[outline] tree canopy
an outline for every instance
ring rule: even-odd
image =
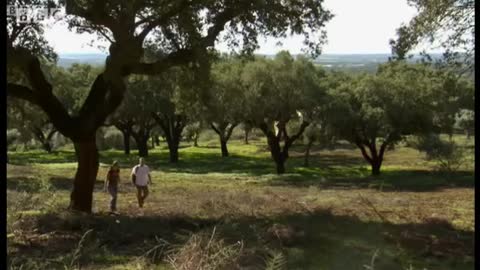
[[[244,64],[240,59],[230,58],[225,58],[214,64],[212,71],[211,86],[209,90],[208,98],[205,103],[206,111],[205,119],[219,136],[222,150],[222,156],[228,156],[227,142],[232,134],[233,129],[241,123],[244,118],[244,114],[247,105],[244,93],[241,84],[241,75]]]
[[[389,146],[399,142],[403,136],[433,129],[433,108],[431,103],[432,85],[431,78],[433,71],[424,65],[411,65],[400,62],[393,62],[383,66],[376,75],[365,75],[356,77],[346,81],[337,87],[329,91],[332,97],[328,112],[328,123],[338,136],[353,143],[360,149],[363,156],[372,166],[372,174],[379,174],[385,152]]]
[[[265,135],[273,158],[277,166],[277,173],[285,172],[284,164],[288,157],[288,150],[295,140],[299,138],[312,120],[313,115],[322,104],[316,102],[320,101],[325,92],[320,83],[323,74],[310,62],[306,58],[300,57],[295,60],[288,52],[281,52],[272,60],[260,59],[246,64],[242,75],[242,79],[248,107],[245,113],[246,119],[260,129]],[[292,135],[287,130],[287,124],[292,120],[297,120],[302,123]],[[282,147],[280,141],[285,141]]]
[[[391,40],[393,54],[402,59],[419,44],[426,41],[430,43],[438,43],[445,51],[445,55],[450,62],[461,62],[466,65],[468,70],[473,71],[474,63],[475,45],[475,0],[408,0],[409,4],[417,9],[418,13],[407,25],[402,25],[397,31],[398,36],[396,40]],[[458,55],[460,51],[464,55]]]

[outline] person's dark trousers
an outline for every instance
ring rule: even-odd
[[[116,211],[117,195],[118,187],[115,185],[113,185],[108,187],[108,191],[111,196],[110,205],[110,209],[112,212]]]
[[[137,197],[140,209],[141,208],[142,208],[144,204],[144,202],[149,193],[148,186],[138,186],[137,184]]]

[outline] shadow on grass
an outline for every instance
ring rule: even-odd
[[[365,222],[355,217],[335,215],[324,209],[307,214],[289,214],[268,218],[257,218],[249,216],[232,217],[220,219],[209,219],[193,218],[179,215],[134,217],[130,216],[110,216],[102,214],[87,216],[67,213],[42,215],[37,217],[33,223],[39,234],[47,234],[51,232],[66,235],[77,235],[76,241],[67,242],[53,237],[37,248],[19,246],[18,253],[9,256],[36,256],[40,259],[57,257],[70,248],[74,249],[81,235],[88,229],[94,229],[94,240],[98,248],[93,249],[92,254],[83,254],[81,263],[92,263],[97,267],[105,266],[113,263],[119,264],[140,257],[159,242],[154,239],[161,238],[174,245],[183,245],[191,233],[205,230],[211,232],[215,225],[216,235],[229,243],[244,241],[244,249],[252,252],[250,256],[258,258],[265,258],[267,249],[281,250],[287,255],[288,269],[362,269],[369,264],[375,251],[379,252],[375,264],[375,269],[406,269],[411,262],[415,269],[473,269],[473,261],[474,233],[454,229],[449,223],[444,221],[419,224],[407,224],[399,225],[377,222]],[[125,258],[120,261],[112,261],[112,258]],[[92,244],[87,241],[84,245]]]
[[[64,190],[71,191],[73,187],[73,183],[74,179],[73,178],[61,177],[50,177],[49,179],[49,183],[51,187],[57,190]],[[95,183],[95,190],[102,190],[104,186],[104,181],[100,179],[97,179]]]
[[[55,190],[71,191],[73,187],[73,179],[66,177],[50,177],[47,182],[44,180],[40,181],[31,177],[7,177],[7,190],[25,192],[33,193],[42,192],[42,189],[47,188],[51,188]],[[95,185],[95,189],[98,191],[103,189],[104,184],[104,180],[97,179]]]
[[[234,153],[226,158],[222,158],[220,152],[216,153],[186,152],[180,154],[181,160],[177,163],[168,163],[168,153],[164,152],[153,152],[146,160],[148,165],[152,168],[167,172],[189,173],[196,174],[219,173],[245,174],[256,176],[274,174],[276,170],[273,160],[268,156],[253,156],[239,155]],[[287,172],[291,172],[298,173],[306,177],[316,176],[314,175],[329,173],[324,176],[329,177],[351,176],[351,173],[356,173],[359,168],[346,168],[349,166],[357,166],[364,165],[363,159],[355,157],[326,154],[312,157],[312,166],[308,168],[303,168],[303,158],[299,157],[292,157],[287,160]],[[114,160],[119,160],[123,165],[130,164],[132,166],[137,163],[138,158],[134,156],[126,157],[120,153],[116,152],[105,152],[101,154],[103,163],[110,163]],[[332,167],[344,167],[341,169]]]
[[[200,145],[195,148],[202,149],[220,149],[218,146],[214,145],[210,145],[204,144],[206,145]]]
[[[429,191],[449,187],[474,187],[474,176],[472,172],[458,172],[447,175],[429,171],[413,170],[384,170],[379,177],[371,177],[370,172],[363,159],[359,157],[328,153],[312,156],[309,167],[303,167],[303,157],[290,157],[287,162],[287,175],[276,175],[274,163],[269,156],[250,156],[233,154],[227,158],[222,158],[219,152],[196,152],[192,151],[180,152],[181,159],[177,164],[168,163],[168,152],[152,152],[146,160],[148,165],[154,170],[170,173],[205,174],[211,173],[242,174],[253,176],[263,176],[268,175],[268,184],[275,185],[307,186],[315,185],[327,188],[375,188],[389,190],[422,191]],[[11,164],[53,163],[75,162],[74,152],[58,152],[54,154],[39,152],[11,153]],[[135,155],[126,156],[120,151],[105,151],[100,153],[100,161],[105,164],[110,164],[115,160],[119,161],[122,168],[129,169],[139,162]],[[64,181],[60,179],[51,179],[52,185],[57,188],[63,189],[70,185],[71,181]],[[14,179],[10,179],[10,185],[16,186],[12,181],[19,182]]]
[[[37,181],[37,179],[34,179],[30,177],[9,177],[6,179],[7,185],[7,190],[12,190],[31,193],[38,192],[42,191],[42,181]]]
[[[353,144],[345,142],[337,142],[335,143],[328,146],[329,147],[317,145],[316,144],[311,147],[310,151],[311,153],[324,150],[335,150],[333,149],[340,150],[358,150],[357,146]],[[296,142],[290,149],[292,152],[303,153],[305,152],[306,146],[304,143],[300,142]]]
[[[74,151],[57,151],[50,153],[50,154],[44,151],[29,151],[27,152],[13,152],[9,153],[9,163],[16,165],[25,165],[37,163],[39,164],[62,163],[71,163],[77,161],[75,155]]]
[[[371,176],[369,170],[364,167],[358,167],[356,168],[349,168],[346,172],[344,168],[325,168],[320,174],[313,174],[308,177],[304,174],[300,173],[275,176],[269,184],[274,185],[301,186],[317,186],[323,188],[355,189],[360,188],[371,188],[388,191],[402,191],[427,192],[449,188],[475,188],[475,178],[473,172],[463,171],[459,171],[454,173],[446,174],[423,170],[391,170],[383,172],[380,176]]]
[[[169,156],[167,151],[158,151],[152,152],[146,159],[148,165],[155,169],[159,169],[171,172],[195,173],[197,174],[214,172],[233,173],[245,173],[253,175],[271,174],[275,172],[275,164],[269,155],[239,155],[233,152],[229,158],[222,158],[219,146],[202,146],[192,148],[194,151],[180,151],[180,160],[177,164],[168,162]],[[60,151],[50,154],[40,151],[31,151],[29,152],[14,152],[10,153],[10,163],[16,165],[60,163],[73,163],[77,162],[74,152],[64,151]],[[311,161],[311,168],[318,168],[334,166],[349,166],[364,165],[364,160],[358,157],[345,156],[330,154],[322,154],[318,156],[313,155]],[[99,153],[101,163],[110,164],[115,160],[119,161],[122,167],[132,167],[138,163],[138,157],[135,152],[130,155],[126,155],[121,151],[103,151]],[[299,157],[292,157],[286,162],[287,170],[294,170],[299,167],[303,167],[303,158]],[[218,149],[218,152],[198,152],[194,149]]]

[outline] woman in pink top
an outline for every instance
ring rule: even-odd
[[[111,197],[110,204],[110,210],[113,214],[116,210],[117,197],[118,189],[118,184],[120,180],[120,170],[117,161],[114,161],[107,174],[104,187],[105,191],[108,191]]]

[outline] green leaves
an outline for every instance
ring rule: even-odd
[[[334,101],[331,106],[328,115],[330,125],[343,137],[353,141],[359,138],[364,141],[370,141],[374,138],[399,138],[391,134],[406,134],[431,129],[432,109],[430,105],[431,80],[430,76],[432,72],[422,65],[414,66],[401,63],[390,63],[381,67],[376,75],[364,75],[356,77],[339,84],[337,89],[330,91]]]
[[[238,123],[242,121],[247,104],[247,101],[242,88],[241,75],[244,64],[239,59],[227,57],[213,65],[211,79],[212,84],[208,91],[208,100],[203,102],[208,109],[206,113],[205,117],[208,122],[223,123]]]
[[[260,59],[247,63],[244,68],[242,74],[242,82],[245,89],[246,97],[250,108],[247,113],[249,120],[260,122],[265,120],[287,122],[291,119],[299,118],[299,112],[304,117],[311,118],[321,105],[323,96],[325,97],[326,89],[321,83],[325,78],[324,74],[316,69],[311,62],[306,59],[301,57],[294,59],[288,52],[281,52],[272,60]]]
[[[95,67],[85,64],[75,64],[67,69],[55,66],[51,66],[47,72],[50,76],[50,80],[54,87],[53,89],[55,94],[62,104],[63,104],[70,114],[74,115],[78,113],[89,93],[91,86],[95,79],[103,70],[99,67]]]
[[[393,53],[398,59],[406,59],[407,53],[423,42],[434,43],[431,45],[439,45],[445,49],[445,55],[447,62],[456,63],[460,62],[466,65],[468,69],[473,70],[475,49],[474,43],[475,17],[474,0],[408,0],[409,4],[413,6],[418,10],[418,14],[412,19],[408,25],[402,25],[397,31],[398,39],[390,41]],[[463,56],[459,57],[458,51],[463,51]]]
[[[414,147],[421,151],[425,153],[428,160],[435,160],[438,164],[438,169],[441,171],[450,172],[454,172],[464,163],[465,159],[465,150],[459,145],[452,140],[447,140],[441,139],[439,135],[432,133],[421,136],[420,135],[414,143]]]

